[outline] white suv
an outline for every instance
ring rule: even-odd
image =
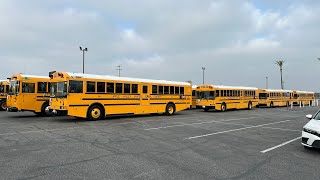
[[[311,120],[303,127],[302,136],[302,145],[307,148],[312,148],[310,147],[316,148],[320,148],[320,110],[314,117],[310,114],[306,115],[306,118]]]

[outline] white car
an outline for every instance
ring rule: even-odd
[[[302,136],[302,145],[307,148],[320,148],[320,110],[314,117],[310,114],[306,115],[306,118],[311,120],[303,127]]]

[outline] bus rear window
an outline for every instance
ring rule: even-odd
[[[83,81],[79,81],[71,80],[69,82],[69,93],[83,93]]]

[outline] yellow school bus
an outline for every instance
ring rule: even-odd
[[[28,75],[22,74],[14,74],[10,79],[9,85],[10,84],[8,96],[7,100],[8,112],[27,111],[31,111],[38,115],[43,115],[43,116],[47,115],[46,110],[50,109],[49,108],[49,103],[50,95],[49,91],[50,87],[50,78],[45,76]]]
[[[291,90],[283,90],[265,89],[259,89],[259,104],[256,106],[260,107],[264,106],[265,107],[276,107],[287,106],[291,105],[292,102],[293,104],[293,91]]]
[[[86,118],[89,120],[99,120],[105,118],[106,115],[125,114],[139,114],[164,113],[167,115],[172,115],[176,112],[190,108],[192,101],[192,87],[190,83],[169,81],[128,78],[111,76],[84,74],[77,73],[59,72],[49,72],[52,84],[51,88],[50,109],[54,114],[62,114],[82,118]]]
[[[0,111],[2,111],[6,110],[7,106],[6,99],[7,101],[7,93],[9,90],[9,82],[6,80],[0,80]]]
[[[197,86],[195,85],[193,85],[192,88],[192,105],[191,109],[196,108],[196,90]]]
[[[228,109],[251,109],[258,104],[258,88],[252,87],[244,87],[230,86],[202,85],[197,87],[197,92],[198,96],[197,105],[198,108],[203,108],[205,112],[213,109],[221,111],[225,111]]]
[[[293,93],[294,97],[293,100],[294,98],[294,103],[295,105],[299,105],[301,102],[301,105],[305,105],[312,104],[312,101],[315,100],[315,94],[314,92],[304,91],[294,91]]]

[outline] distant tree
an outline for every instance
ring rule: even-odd
[[[281,60],[278,60],[278,62],[277,60],[275,64],[279,66],[280,70],[281,84],[281,89],[285,88],[283,86],[283,76],[282,75],[283,65],[285,61]]]

